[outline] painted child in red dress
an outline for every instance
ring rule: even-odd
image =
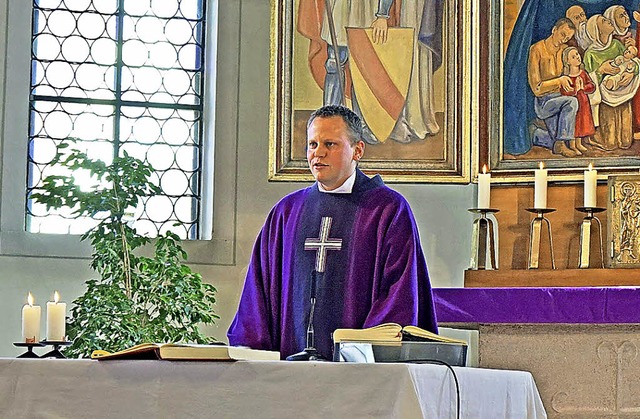
[[[575,96],[578,101],[578,110],[576,116],[575,139],[569,141],[568,147],[580,155],[589,150],[583,145],[582,140],[587,137],[592,136],[595,132],[595,128],[589,99],[587,95],[595,91],[595,85],[588,74],[583,67],[582,58],[577,48],[573,47],[566,47],[562,53],[563,71],[563,75],[570,76],[572,83],[572,90],[559,89],[562,95]]]

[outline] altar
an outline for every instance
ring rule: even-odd
[[[145,418],[149,417],[204,418],[216,417],[233,418],[315,418],[338,417],[367,418],[455,418],[458,397],[452,372],[446,366],[426,364],[367,364],[269,361],[229,362],[114,361],[33,359],[4,359],[0,360],[0,411],[3,417],[20,418],[48,417],[65,418]],[[533,378],[529,372],[453,367],[459,386],[460,418],[547,418]]]
[[[434,298],[439,325],[479,330],[479,366],[485,368],[504,368],[530,371],[534,376],[549,418],[562,417],[598,418],[605,417],[640,417],[640,356],[640,288],[635,286],[623,287],[595,287],[453,288],[434,289]]]

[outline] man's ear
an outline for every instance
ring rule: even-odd
[[[353,160],[358,161],[362,158],[364,153],[365,145],[364,141],[360,140],[355,144],[354,151],[354,155]]]

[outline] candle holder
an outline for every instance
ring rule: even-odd
[[[19,358],[40,358],[40,356],[33,352],[33,348],[36,347],[41,347],[45,346],[45,345],[39,342],[14,342],[13,345],[17,347],[26,347],[27,351],[16,357]]]
[[[550,208],[527,208],[526,211],[536,214],[536,217],[532,219],[530,226],[530,239],[528,263],[528,269],[538,269],[540,250],[540,244],[542,225],[543,221],[546,224],[548,233],[551,259],[552,269],[556,269],[553,247],[552,232],[551,225],[549,219],[545,217],[545,214],[556,211],[556,209]]]
[[[480,217],[475,219],[473,223],[472,252],[471,265],[470,269],[478,270],[493,269],[498,269],[497,260],[497,252],[498,246],[495,231],[497,231],[497,221],[487,218],[487,214],[499,213],[499,209],[479,208],[472,208],[467,211],[476,214],[480,214]],[[489,252],[489,267],[486,266],[487,256],[487,249]]]
[[[598,233],[601,267],[604,268],[604,255],[603,248],[602,225],[600,219],[593,214],[602,212],[606,210],[606,208],[600,207],[577,207],[576,210],[585,214],[580,229],[580,243],[579,268],[590,268],[591,233],[591,229],[594,220],[597,227],[597,233]]]
[[[43,358],[52,358],[67,359],[60,351],[60,347],[65,346],[69,346],[74,342],[70,341],[53,341],[43,340],[41,342],[42,346],[48,345],[52,345],[53,349],[40,357]]]

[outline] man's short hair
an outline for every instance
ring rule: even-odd
[[[307,123],[307,130],[316,118],[327,118],[337,116],[341,118],[345,123],[347,127],[350,142],[353,145],[362,140],[363,134],[363,126],[361,118],[353,111],[346,107],[338,105],[328,105],[320,108],[313,112],[310,116]]]
[[[569,7],[568,7],[565,13],[565,17],[568,18],[569,18],[570,11],[574,10],[579,9],[584,13],[584,9],[579,5],[575,4]]]
[[[574,23],[569,19],[565,17],[562,17],[557,20],[554,25],[552,29],[552,30],[556,30],[562,26],[566,24],[569,28],[575,31],[576,29]]]

